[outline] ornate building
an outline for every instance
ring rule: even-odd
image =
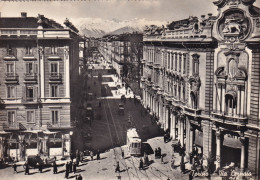
[[[232,163],[242,171],[248,170],[256,176],[260,173],[260,149],[259,103],[260,53],[260,9],[253,5],[255,0],[220,0],[213,3],[218,7],[218,16],[210,14],[199,17],[190,17],[186,19],[170,23],[167,28],[154,26],[145,28],[143,55],[144,74],[142,78],[143,97],[144,105],[159,121],[163,130],[169,130],[172,138],[180,140],[181,144],[186,147],[187,158],[195,144],[203,154],[204,160],[210,156],[214,157],[216,168],[221,168]]]
[[[79,41],[78,30],[66,19],[63,26],[41,15],[37,18],[33,17],[27,17],[26,13],[22,13],[22,17],[0,17],[0,97],[2,101],[0,108],[0,158],[10,156],[19,160],[23,160],[29,155],[60,156],[68,156],[71,149],[71,145],[72,125],[71,120],[75,118],[75,98],[77,98],[77,81],[79,74]]]

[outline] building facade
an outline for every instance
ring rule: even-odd
[[[24,160],[30,155],[39,155],[48,157],[53,156],[69,156],[71,149],[72,122],[76,106],[77,81],[79,74],[79,41],[78,30],[66,19],[63,26],[41,15],[36,18],[32,17],[27,17],[26,13],[22,13],[21,17],[16,18],[0,17],[0,95],[2,102],[0,109],[0,158],[10,156],[18,160]]]
[[[194,145],[198,147],[205,160],[210,157],[214,157],[215,163],[215,168],[222,168],[227,165],[233,164],[242,171],[248,170],[259,179],[260,152],[259,123],[259,103],[260,49],[259,39],[260,31],[260,9],[253,5],[254,0],[220,0],[213,3],[218,7],[218,16],[213,16],[211,14],[188,18],[170,23],[167,28],[152,26],[146,28],[144,36],[143,61],[144,74],[142,78],[143,98],[143,104],[158,120],[163,129],[169,131],[172,138],[180,141],[181,145],[186,148],[186,155],[188,159]]]
[[[115,69],[116,73],[121,76],[125,76],[125,77],[132,74],[137,74],[137,72],[131,72],[133,71],[137,71],[139,64],[140,59],[142,56],[142,34],[138,33],[126,33],[128,34],[112,35],[108,35],[103,37],[99,42],[99,51],[104,57],[106,59],[111,62],[113,69]]]

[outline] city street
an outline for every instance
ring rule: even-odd
[[[73,143],[75,147],[80,149],[91,150],[95,153],[99,150],[101,153],[101,159],[96,161],[96,155],[92,162],[90,156],[85,156],[83,161],[77,168],[77,174],[71,173],[69,178],[76,178],[76,175],[81,174],[84,179],[108,179],[162,179],[188,179],[188,173],[183,175],[178,167],[175,171],[171,167],[172,151],[171,142],[165,144],[163,141],[162,132],[155,122],[142,106],[140,101],[134,98],[134,94],[129,88],[125,88],[125,84],[114,74],[112,74],[106,70],[100,70],[103,65],[99,65],[95,65],[96,70],[92,70],[92,74],[87,74],[85,92],[82,92],[82,97],[87,93],[93,93],[93,97],[87,99],[81,98],[83,107],[90,103],[93,108],[94,116],[92,123],[84,123],[84,108],[78,109],[80,121]],[[128,154],[128,150],[126,145],[126,133],[127,129],[132,127],[136,128],[139,135],[145,145],[149,160],[149,165],[142,170],[139,170],[140,157],[133,157]],[[45,179],[54,172],[51,167],[44,169],[42,174],[36,169],[30,169],[31,175],[24,175],[23,162],[18,162],[18,174],[13,174],[12,167],[0,170],[0,174],[3,174],[5,179]],[[51,179],[63,179],[65,176],[65,164],[68,160],[58,160],[58,174],[52,175]],[[154,153],[154,149],[160,147],[162,150],[162,154],[166,154],[162,163],[160,159],[155,159]],[[101,86],[107,86],[107,96],[101,96]],[[119,114],[118,104],[124,103],[124,114]],[[180,162],[180,157],[176,153],[174,162],[178,165]],[[116,162],[119,162],[120,168],[120,172],[115,173]],[[102,72],[102,82],[98,82],[98,72]],[[121,95],[125,95],[126,99],[125,103],[121,99]],[[86,138],[82,136],[82,132],[89,135]],[[125,155],[122,159],[122,150]],[[101,101],[101,107],[98,105]]]

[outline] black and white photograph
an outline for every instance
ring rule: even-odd
[[[61,180],[65,179],[82,180],[260,180],[260,0],[0,0],[0,180]]]

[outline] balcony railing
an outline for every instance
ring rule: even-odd
[[[8,123],[4,123],[3,125],[3,129],[6,131],[11,131],[22,130],[26,130],[26,129],[23,124],[16,122],[10,122]]]
[[[222,121],[224,123],[233,123],[242,125],[246,125],[248,122],[248,117],[245,115],[233,115],[227,114],[223,112],[216,111],[211,113],[214,119],[217,120]]]
[[[25,73],[24,76],[24,80],[27,81],[37,81],[37,74],[35,73]]]
[[[7,81],[18,81],[19,77],[16,73],[6,73],[5,76],[6,76],[5,79]]]
[[[56,122],[58,123],[47,122],[47,127],[49,130],[60,129],[69,129],[73,127],[71,125],[70,122],[65,122],[67,123],[63,122]]]
[[[200,109],[194,109],[190,107],[186,106],[184,106],[184,109],[185,113],[192,116],[196,116],[201,115],[202,110]]]
[[[25,104],[33,104],[38,103],[38,97],[36,95],[33,97],[25,97],[27,96],[22,97],[22,103]]]
[[[62,76],[61,73],[52,72],[51,74],[50,72],[49,80],[52,81],[61,81],[62,80]]]

